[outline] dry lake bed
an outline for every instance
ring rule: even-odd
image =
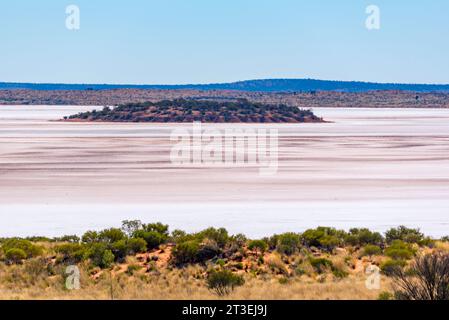
[[[231,232],[257,237],[285,231],[302,231],[307,228],[322,225],[347,229],[364,226],[381,231],[393,226],[403,225],[418,227],[427,234],[435,236],[449,235],[449,109],[314,109],[315,113],[333,123],[301,124],[230,125],[224,124],[202,126],[222,129],[232,127],[275,128],[279,130],[279,168],[276,175],[261,176],[257,168],[240,167],[222,168],[202,166],[180,167],[171,163],[169,156],[173,144],[168,137],[174,128],[191,128],[189,124],[149,124],[70,123],[54,121],[68,115],[94,108],[74,106],[0,106],[0,236],[13,236],[79,234],[86,230],[118,226],[123,219],[140,219],[147,222],[160,221],[189,232],[210,226],[225,227]]]

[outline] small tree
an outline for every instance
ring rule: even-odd
[[[262,240],[253,240],[249,242],[248,247],[249,250],[253,250],[255,251],[257,255],[261,255],[267,250],[268,246],[266,242]]]
[[[233,291],[235,287],[244,285],[244,280],[242,276],[236,275],[231,272],[232,271],[226,270],[221,270],[219,271],[214,271],[210,272],[207,278],[207,286],[210,290],[215,292],[219,296],[224,296],[229,294]]]
[[[394,289],[396,298],[402,300],[449,300],[449,255],[441,253],[435,253],[422,256],[415,259],[410,268],[406,269],[397,268],[393,270],[392,275],[394,279]]]

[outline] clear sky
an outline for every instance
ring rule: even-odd
[[[1,0],[0,8],[0,81],[17,82],[114,83],[155,84],[205,83],[267,78],[308,78],[417,83],[449,83],[449,0],[441,0],[200,0]],[[76,4],[80,9],[80,31],[71,31],[66,28],[66,6]],[[366,7],[373,4],[380,8],[380,30],[369,30],[365,27]]]

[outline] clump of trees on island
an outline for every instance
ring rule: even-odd
[[[100,111],[95,110],[74,115],[65,118],[64,120],[122,122],[151,122],[162,123],[173,122],[177,123],[198,121],[206,123],[290,123],[313,122],[323,122],[322,118],[317,117],[311,110],[304,110],[297,107],[289,106],[284,104],[274,105],[251,102],[244,99],[240,99],[236,101],[226,101],[222,102],[205,100],[192,100],[179,99],[175,100],[165,100],[158,102],[132,103],[121,105],[115,108],[105,107]]]
[[[280,283],[288,283],[290,278],[306,275],[319,277],[331,275],[338,280],[349,276],[354,268],[354,259],[368,261],[373,264],[378,264],[382,273],[394,281],[392,292],[384,292],[380,295],[381,299],[432,300],[449,299],[449,247],[447,238],[437,240],[424,236],[419,230],[402,227],[389,229],[384,235],[365,228],[356,228],[346,231],[328,227],[320,227],[299,233],[284,233],[261,239],[250,240],[242,234],[230,235],[226,229],[209,228],[199,232],[189,233],[179,230],[169,231],[169,226],[161,223],[144,223],[137,221],[123,221],[121,228],[112,228],[100,231],[88,231],[81,236],[67,236],[55,238],[37,237],[0,239],[0,260],[7,266],[32,264],[34,272],[40,268],[50,276],[55,274],[56,267],[78,264],[86,265],[92,274],[113,268],[125,262],[128,256],[140,256],[140,264],[127,265],[127,272],[130,276],[138,272],[149,273],[157,271],[158,254],[168,254],[166,269],[182,269],[190,265],[198,265],[204,267],[205,274],[195,276],[204,278],[205,286],[218,295],[227,295],[237,287],[245,284],[245,275],[251,275],[255,277],[271,274],[279,277]],[[338,254],[339,250],[345,250],[344,264],[334,262],[333,258]]]

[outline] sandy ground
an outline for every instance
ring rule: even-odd
[[[112,226],[127,218],[162,221],[183,229],[192,230],[211,225],[228,227],[232,231],[258,236],[284,231],[300,231],[310,226],[327,225],[340,227],[367,226],[381,231],[392,225],[404,224],[421,228],[431,235],[445,235],[449,220],[449,110],[392,109],[316,109],[315,113],[334,123],[312,124],[242,125],[213,124],[215,129],[236,128],[275,128],[279,130],[279,170],[274,176],[260,176],[258,168],[250,167],[219,168],[207,166],[178,166],[171,163],[169,155],[173,144],[168,137],[174,128],[192,129],[188,124],[142,124],[68,123],[51,121],[92,107],[42,106],[0,106],[0,214],[4,219],[0,225],[0,235],[14,235],[78,233],[86,229]]]

